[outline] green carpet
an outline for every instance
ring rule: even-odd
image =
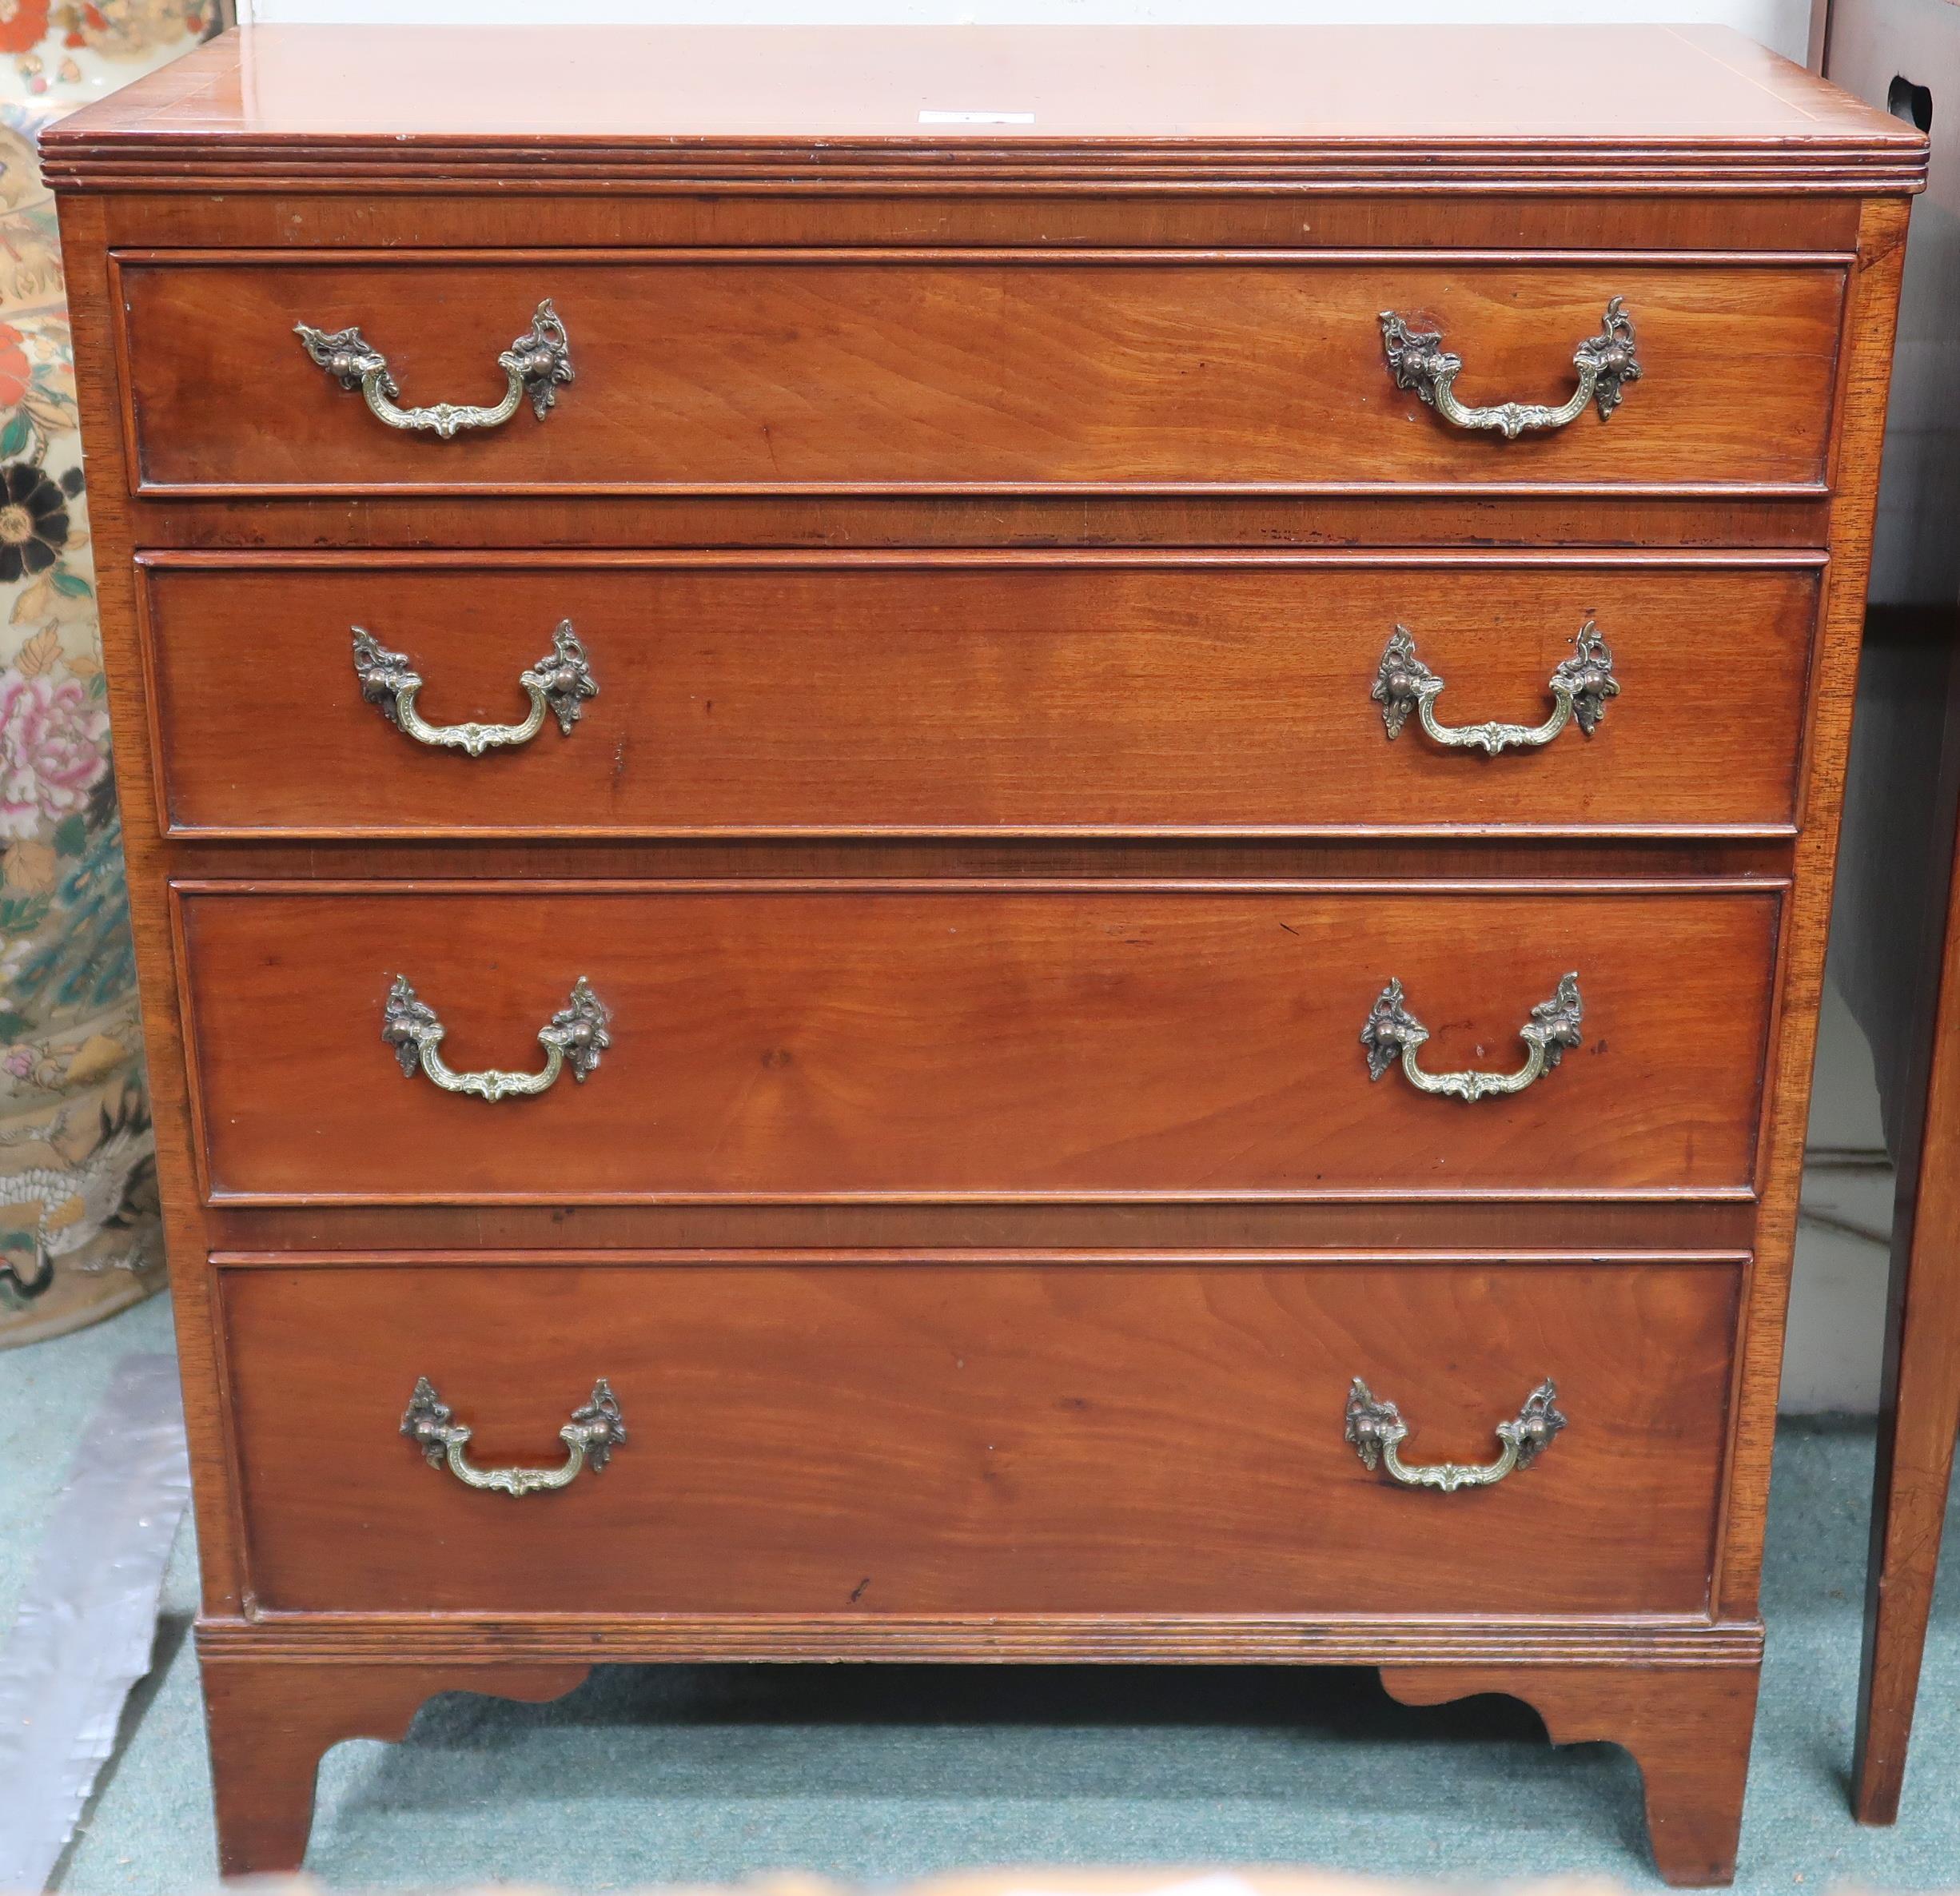
[[[309,1870],[332,1886],[427,1886],[496,1878],[595,1890],[791,1869],[876,1883],[953,1868],[1022,1864],[1287,1864],[1491,1882],[1581,1870],[1651,1886],[1635,1767],[1612,1746],[1551,1750],[1531,1712],[1503,1699],[1420,1712],[1393,1705],[1367,1671],[848,1667],[607,1668],[569,1699],[543,1708],[452,1696],[427,1709],[405,1746],[343,1745],[324,1767]],[[1846,1808],[1871,1453],[1869,1424],[1789,1424],[1780,1436],[1765,1595],[1770,1642],[1738,1889],[1759,1891],[1844,1881],[1902,1889],[1960,1886],[1960,1582],[1945,1587],[1931,1640],[1904,1820],[1890,1831],[1860,1830]],[[58,1886],[74,1892],[186,1892],[216,1874],[194,1665],[186,1636],[195,1591],[183,1546],[167,1590],[159,1670],[143,1691]],[[0,1624],[8,1619],[75,1431],[118,1354],[166,1344],[166,1313],[154,1304],[79,1335],[0,1357]]]

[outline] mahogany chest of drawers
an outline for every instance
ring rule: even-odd
[[[393,1734],[438,1690],[556,1695],[600,1658],[1346,1662],[1413,1703],[1513,1692],[1561,1739],[1614,1739],[1639,1758],[1661,1869],[1687,1883],[1731,1874],[1762,1640],[1756,1594],[1794,1211],[1901,250],[1923,141],[1735,36],[1656,29],[442,32],[265,28],[226,38],[50,134],[74,297],[95,538],[199,1501],[205,1677],[225,1866],[295,1865],[325,1746]]]

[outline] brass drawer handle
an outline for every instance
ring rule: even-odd
[[[1384,650],[1369,695],[1380,706],[1388,740],[1399,737],[1411,708],[1416,711],[1424,730],[1438,743],[1450,747],[1476,748],[1493,757],[1508,747],[1532,747],[1549,743],[1573,720],[1589,738],[1604,715],[1606,699],[1618,695],[1621,688],[1612,671],[1613,653],[1590,619],[1574,637],[1575,653],[1557,664],[1548,683],[1556,701],[1551,715],[1540,724],[1530,727],[1494,720],[1456,727],[1441,725],[1435,715],[1434,703],[1446,683],[1419,658],[1412,633],[1398,623]]]
[[[606,1378],[596,1380],[588,1403],[574,1410],[569,1422],[558,1432],[568,1452],[566,1461],[558,1468],[479,1468],[469,1464],[465,1455],[472,1430],[452,1420],[452,1411],[441,1400],[427,1376],[419,1377],[400,1431],[415,1442],[432,1468],[444,1468],[471,1488],[505,1493],[515,1498],[564,1488],[588,1465],[596,1475],[602,1472],[613,1450],[626,1443],[627,1432],[619,1408]]]
[[[1623,299],[1615,296],[1606,306],[1602,333],[1580,344],[1572,357],[1580,380],[1570,399],[1558,408],[1511,401],[1484,407],[1465,407],[1454,395],[1454,381],[1464,366],[1461,357],[1443,349],[1441,332],[1410,330],[1400,314],[1385,310],[1378,316],[1388,364],[1397,388],[1412,390],[1445,420],[1466,430],[1493,430],[1511,440],[1526,432],[1560,428],[1577,418],[1590,401],[1596,401],[1601,420],[1608,420],[1622,400],[1625,384],[1642,376],[1633,324],[1623,310]]]
[[[421,1002],[404,976],[396,978],[384,1006],[381,1038],[393,1049],[404,1075],[412,1077],[418,1064],[427,1077],[444,1090],[480,1097],[489,1101],[543,1093],[556,1080],[562,1068],[569,1062],[576,1081],[582,1083],[599,1063],[602,1051],[609,1046],[611,1013],[582,975],[574,984],[568,1005],[554,1014],[536,1037],[546,1050],[547,1064],[540,1072],[528,1074],[496,1069],[458,1073],[443,1062],[438,1049],[447,1032],[434,1010]]]
[[[506,394],[495,407],[439,404],[408,409],[395,405],[400,390],[384,355],[365,341],[357,326],[329,333],[304,324],[295,325],[295,332],[313,361],[350,391],[359,388],[373,415],[393,429],[432,433],[441,440],[452,439],[462,430],[496,428],[512,417],[527,394],[540,421],[556,404],[557,388],[575,380],[565,329],[548,298],[540,303],[530,328],[496,359],[508,379]]]
[[[1405,1077],[1422,1092],[1475,1101],[1488,1096],[1515,1093],[1528,1086],[1560,1062],[1564,1049],[1580,1044],[1583,1004],[1576,971],[1561,976],[1554,997],[1534,1006],[1529,1021],[1519,1030],[1530,1052],[1525,1065],[1510,1074],[1472,1070],[1436,1074],[1424,1071],[1418,1064],[1419,1052],[1430,1033],[1405,1007],[1400,980],[1392,978],[1378,997],[1361,1033],[1372,1079],[1378,1081],[1399,1058]]]
[[[531,699],[531,711],[522,723],[432,725],[420,716],[415,701],[424,683],[406,655],[384,647],[365,628],[353,627],[353,667],[364,696],[387,720],[412,738],[430,747],[460,749],[474,759],[491,748],[514,747],[529,742],[542,729],[548,711],[556,716],[562,734],[568,736],[582,715],[582,701],[597,696],[599,690],[582,646],[568,619],[560,621],[554,633],[554,649],[518,676],[518,683]]]
[[[1370,1472],[1382,1465],[1399,1484],[1452,1492],[1464,1488],[1491,1486],[1518,1469],[1528,1468],[1568,1424],[1568,1418],[1556,1408],[1556,1388],[1548,1377],[1529,1394],[1516,1418],[1498,1424],[1495,1431],[1503,1450],[1496,1460],[1484,1465],[1443,1462],[1410,1467],[1400,1460],[1400,1446],[1409,1431],[1394,1402],[1377,1401],[1360,1377],[1352,1381],[1345,1413],[1345,1438]]]

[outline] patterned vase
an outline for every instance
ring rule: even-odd
[[[68,318],[54,206],[35,162],[39,129],[78,105],[188,50],[218,25],[213,0],[0,0],[0,1348],[60,1333],[121,1309],[161,1287],[163,1258],[117,803],[112,776]]]

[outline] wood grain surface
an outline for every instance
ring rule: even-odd
[[[382,254],[123,256],[116,273],[134,462],[141,492],[529,491],[1286,490],[1361,480],[1383,488],[1480,482],[1512,488],[1603,481],[1811,489],[1822,484],[1845,281],[1842,262],[1802,259],[1775,266],[1651,257],[1439,261],[1415,253],[1356,262],[1315,253],[812,252]],[[1392,379],[1378,313],[1440,329],[1466,364],[1456,389],[1463,401],[1564,401],[1574,384],[1572,356],[1617,296],[1637,326],[1644,375],[1608,422],[1592,408],[1568,428],[1512,440],[1454,429]],[[293,327],[359,328],[388,358],[405,404],[494,402],[504,391],[496,360],[548,297],[566,325],[578,379],[542,422],[525,407],[505,426],[444,441],[388,428],[306,356]],[[226,337],[225,400],[211,401],[207,337]]]
[[[1386,188],[1317,193],[1304,211],[1297,192],[1249,189],[1215,165],[1166,187],[1025,193],[962,180],[929,184],[894,177],[883,188],[802,167],[799,189],[633,190],[619,177],[570,179],[551,201],[552,242],[608,249],[714,245],[1093,246],[1306,249],[1595,250],[1606,237],[1619,250],[1688,250],[1729,256],[1755,252],[1854,253],[1860,208],[1857,197],[1823,191],[1791,196],[1761,173],[1715,196],[1648,185],[1616,193],[1604,233],[1596,203],[1566,191],[1520,192],[1496,181],[1428,193]],[[326,194],[305,178],[259,179],[225,203],[221,242],[228,248],[299,251],[389,245],[525,249],[540,240],[538,194],[449,173],[411,181],[368,165],[360,190]],[[209,197],[156,173],[141,193],[98,199],[111,249],[207,249],[214,233]],[[44,143],[43,169],[66,161]],[[418,161],[397,141],[396,160]]]
[[[1795,823],[1801,721],[1820,569],[1776,554],[1583,563],[1568,556],[1108,556],[1050,554],[532,558],[151,556],[142,572],[165,810],[178,833],[331,837],[1125,830],[1159,831],[1787,830]],[[1392,628],[1404,623],[1447,687],[1436,708],[1443,723],[1541,723],[1556,704],[1546,683],[1589,620],[1610,643],[1622,690],[1590,737],[1574,722],[1549,746],[1488,756],[1433,743],[1412,719],[1392,743],[1369,691]],[[517,722],[528,707],[517,681],[569,617],[600,688],[568,738],[552,721],[528,747],[471,757],[410,741],[365,700],[349,658],[354,625],[408,655],[426,682],[416,708],[431,722]]]
[[[1840,486],[1831,507],[1831,548],[1807,731],[1807,819],[1789,858],[1795,880],[1783,949],[1755,1270],[1744,1322],[1727,1530],[1715,1597],[1724,1614],[1757,1611],[1784,1344],[1784,1324],[1795,1249],[1835,870],[1850,742],[1909,205],[1878,199],[1864,213],[1856,288],[1847,309],[1845,372],[1836,425]]]
[[[1755,888],[1298,890],[1240,887],[644,886],[609,891],[537,885],[186,890],[179,902],[210,1185],[220,1198],[560,1201],[670,1196],[1146,1197],[1742,1191],[1753,1179],[1779,898]],[[541,1066],[536,1036],[583,974],[613,1012],[612,1046],[588,1081],[494,1105],[403,1077],[380,1036],[382,1004],[398,974],[442,1017],[452,1068]],[[1372,1083],[1359,1034],[1392,976],[1434,1036],[1422,1053],[1427,1070],[1522,1066],[1518,1030],[1571,970],[1588,999],[1584,1044],[1524,1092],[1469,1104],[1421,1094],[1395,1069]]]
[[[1377,1611],[1386,1613],[1693,1612],[1705,1605],[1740,1273],[1732,1264],[1540,1262],[1512,1268],[1405,1263],[1046,1267],[968,1264],[506,1268],[325,1265],[225,1273],[227,1353],[254,1594],[265,1610],[932,1613]],[[604,1472],[522,1500],[469,1490],[396,1432],[416,1377],[427,1375],[472,1434],[472,1463],[551,1466],[564,1460],[556,1432],[604,1375],[629,1430]],[[1404,1411],[1408,1461],[1495,1460],[1494,1429],[1549,1375],[1571,1422],[1536,1464],[1486,1490],[1409,1491],[1367,1471],[1344,1438],[1344,1408],[1355,1376]]]

